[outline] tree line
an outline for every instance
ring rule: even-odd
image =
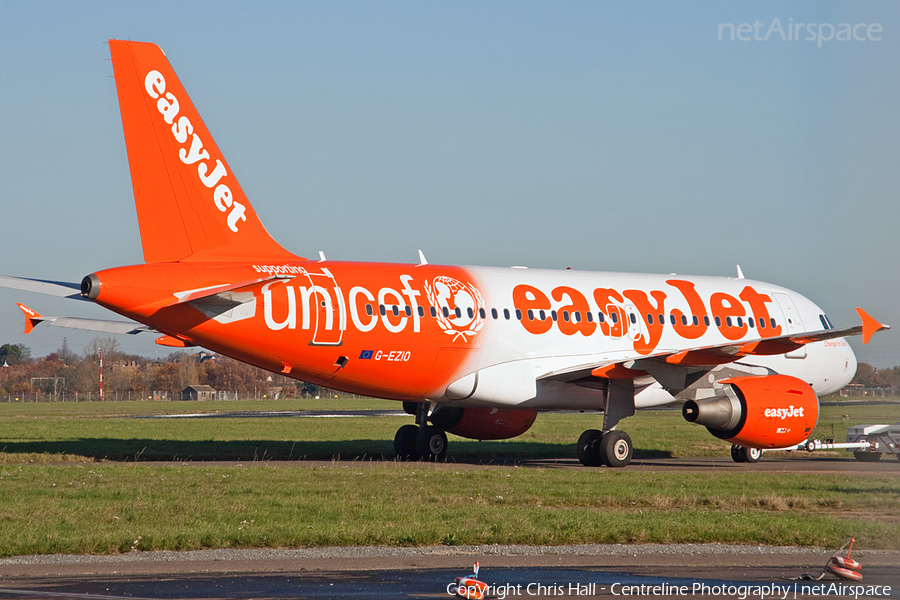
[[[180,398],[180,392],[189,385],[209,385],[218,391],[241,397],[305,397],[328,394],[330,390],[272,373],[224,356],[205,353],[174,352],[159,360],[123,352],[114,338],[95,338],[80,354],[72,351],[65,340],[55,352],[40,358],[32,358],[30,348],[21,344],[3,344],[0,348],[0,401],[23,399],[62,400],[97,399],[99,392],[99,352],[102,347],[104,362],[104,390],[106,399]],[[856,375],[851,383],[868,388],[879,388],[892,391],[900,390],[900,366],[878,369],[867,363],[859,363]]]
[[[45,357],[33,358],[29,348],[21,344],[3,344],[0,348],[0,401],[15,400],[98,400],[100,374],[99,353],[103,353],[103,386],[105,399],[180,399],[181,390],[190,385],[208,385],[220,392],[227,392],[230,397],[303,397],[329,393],[325,389],[263,370],[224,356],[206,353],[174,352],[157,359],[125,353],[114,338],[95,338],[80,354],[72,351],[65,340],[60,348]]]

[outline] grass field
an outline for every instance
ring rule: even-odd
[[[267,401],[192,403],[162,402],[0,405],[0,555],[39,553],[113,553],[134,550],[224,547],[282,547],[371,544],[404,545],[490,543],[556,544],[598,542],[707,542],[837,546],[853,535],[862,548],[900,548],[900,478],[850,475],[780,474],[747,470],[719,474],[657,473],[607,469],[473,468],[463,466],[389,463],[360,466],[343,461],[324,467],[301,463],[288,468],[269,465],[266,460],[391,458],[393,433],[408,417],[306,419],[276,418],[147,419],[134,417],[163,413],[398,408],[398,403],[362,399],[335,401]],[[482,443],[451,437],[450,460],[572,457],[578,433],[598,423],[600,416],[546,413],[526,435],[510,441]],[[681,419],[676,411],[649,411],[624,422],[641,456],[727,456],[729,446]],[[824,407],[816,434],[843,440],[848,424],[900,421],[900,405]],[[245,466],[145,465],[139,461],[148,460],[240,460]]]

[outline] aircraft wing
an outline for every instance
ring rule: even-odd
[[[38,323],[45,322],[52,326],[109,333],[134,335],[142,332],[155,330],[145,325],[135,322],[92,319],[76,317],[67,317],[45,316],[40,314],[19,302],[18,306],[26,316],[25,334],[29,334]]]
[[[718,366],[736,362],[745,357],[783,354],[797,350],[810,343],[862,334],[864,343],[868,343],[873,334],[891,326],[882,324],[860,309],[856,308],[862,320],[861,325],[839,329],[820,330],[801,334],[789,334],[771,338],[760,338],[710,346],[701,346],[687,349],[663,351],[647,356],[631,356],[625,359],[609,359],[592,362],[588,359],[580,364],[572,365],[545,374],[539,379],[555,379],[572,382],[581,381],[589,382],[592,378],[619,379],[638,379],[652,377],[674,395],[687,388],[698,373],[702,374]]]
[[[88,300],[81,296],[81,291],[80,284],[76,283],[13,277],[5,276],[0,276],[0,287],[15,289],[31,292],[77,300],[86,301]]]

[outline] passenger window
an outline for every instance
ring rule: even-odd
[[[554,322],[557,321],[557,312],[554,310],[552,310],[551,313],[551,317]]]
[[[423,307],[418,305],[417,310],[419,317],[424,317],[425,315],[425,311]]]
[[[776,322],[774,318],[770,318],[770,320],[771,328],[775,329],[777,327]]]
[[[730,316],[726,318],[726,323],[727,327],[732,327],[732,320]]]
[[[529,309],[527,312],[528,320],[533,321],[534,319],[534,315],[533,310]]]
[[[379,305],[379,311],[382,316],[385,316],[386,314],[386,310],[384,305]]]
[[[676,318],[674,314],[670,314],[670,321],[671,325],[676,325]]]
[[[707,327],[710,326],[710,321],[709,317],[705,315],[704,318],[704,322]]]
[[[634,313],[630,313],[629,316],[629,318],[632,324],[636,324],[637,319]]]
[[[646,316],[646,320],[648,324],[653,325],[654,321],[653,320],[653,315],[649,313]]]
[[[764,319],[761,316],[759,319],[759,325],[760,329],[764,329],[766,328],[766,324]]]
[[[456,317],[459,318],[462,316],[461,309],[458,307],[454,310]]]
[[[598,312],[598,322],[603,323],[605,322],[605,316],[603,312]]]
[[[405,312],[408,317],[411,316],[412,316],[412,310],[410,306],[406,306],[405,308]]]
[[[719,316],[716,316],[715,318],[715,322],[717,327],[721,327],[721,320]]]
[[[540,320],[542,321],[546,320],[546,314],[544,310],[540,310],[539,313]]]
[[[437,316],[437,312],[435,307],[433,305],[430,309],[430,313],[432,318],[436,318]]]
[[[467,314],[470,319],[474,318],[474,312],[472,308],[470,307],[468,308],[467,309]]]
[[[747,321],[750,328],[755,328],[755,324],[753,318],[751,317],[750,319],[749,317]]]
[[[399,308],[397,305],[393,305],[392,310],[392,312],[394,316],[398,316],[399,314]]]
[[[365,307],[366,313],[367,315],[372,316],[374,311],[373,310],[372,306],[370,304],[366,304],[366,309]]]
[[[485,310],[484,308],[479,308],[479,315],[481,319],[485,319],[486,315]]]
[[[448,307],[442,307],[442,311],[443,315],[445,318],[449,318],[450,313]]]
[[[493,319],[496,320],[498,319],[498,312],[496,308],[492,308],[491,310],[491,314]]]
[[[615,324],[618,323],[618,316],[617,312],[612,312],[610,317],[612,322]]]
[[[692,322],[694,326],[700,325],[699,324],[699,320],[697,316],[695,314],[692,318]]]
[[[664,315],[662,314],[658,314],[657,316],[659,324],[662,325],[664,325],[665,321],[664,320]]]
[[[504,318],[507,320],[510,320],[511,316],[510,315],[510,311],[507,309],[503,309]]]
[[[593,323],[593,313],[589,312],[586,312],[586,318],[589,323]]]
[[[569,312],[567,311],[563,311],[563,319],[565,322],[569,322],[570,321],[569,316]]]
[[[682,325],[687,325],[687,319],[686,315],[682,314],[681,319]]]
[[[516,314],[516,318],[521,321],[522,319],[522,313],[520,309],[516,309],[515,314]]]

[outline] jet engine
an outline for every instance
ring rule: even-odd
[[[806,440],[817,423],[819,406],[818,399],[809,384],[797,378],[785,375],[737,377],[722,380],[724,387],[720,393],[713,397],[699,400],[690,400],[683,405],[682,414],[687,421],[706,426],[709,432],[717,437],[745,447],[762,449],[791,447],[801,443]]]
[[[465,438],[483,440],[496,440],[514,438],[526,432],[534,423],[536,416],[536,411],[521,409],[466,408],[441,406],[431,414],[431,423],[445,431]]]

